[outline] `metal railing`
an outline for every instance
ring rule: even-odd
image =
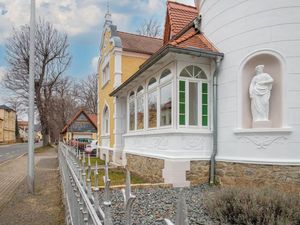
[[[87,160],[88,162],[86,166],[86,158],[85,154],[74,148],[63,143],[59,143],[59,165],[62,183],[65,207],[66,215],[66,221],[67,225],[113,225],[113,220],[111,214],[110,185],[108,161],[105,162],[105,174],[103,177],[104,184],[103,201],[103,210],[100,206],[99,200],[100,196],[98,168],[97,162],[93,168],[92,168],[89,154]],[[131,184],[130,173],[127,169],[126,174],[126,184],[125,189],[122,189],[124,199],[125,221],[124,219],[126,225],[132,225],[132,207],[136,197],[131,192]],[[188,225],[187,209],[185,200],[181,194],[177,202],[176,220],[175,225]],[[165,223],[168,225],[174,225],[169,219],[165,219]],[[92,171],[94,174],[94,185],[92,188],[92,180],[91,182]]]

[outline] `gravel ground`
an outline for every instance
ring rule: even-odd
[[[164,218],[168,218],[175,223],[175,216],[177,200],[181,190],[177,188],[151,188],[147,189],[135,189],[131,192],[137,197],[133,205],[133,225],[165,225]],[[213,191],[213,189],[207,185],[196,186],[182,189],[181,193],[185,196],[188,210],[189,225],[216,225],[218,223],[211,220],[205,213],[203,207],[203,193],[209,191]],[[124,209],[123,198],[121,190],[111,190],[112,202],[112,215],[114,224],[119,225],[125,224],[124,219]],[[101,198],[99,202],[103,202]]]

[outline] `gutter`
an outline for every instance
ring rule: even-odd
[[[224,57],[216,57],[215,60],[216,68],[213,75],[213,151],[211,156],[210,165],[210,171],[209,184],[212,185],[216,183],[215,177],[216,167],[216,158],[215,160],[218,150],[218,112],[217,114],[218,106],[217,98],[218,92],[218,78],[220,63],[223,58]]]

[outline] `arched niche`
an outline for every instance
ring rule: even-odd
[[[283,121],[283,66],[282,62],[281,57],[275,53],[266,51],[257,52],[249,56],[245,59],[240,71],[241,71],[241,86],[240,90],[241,98],[241,124],[242,128],[253,128],[252,124],[251,103],[249,92],[249,88],[251,81],[255,74],[255,67],[258,65],[264,65],[264,72],[270,74],[274,80],[272,89],[271,93],[269,109],[269,119],[271,122],[271,127],[276,128],[282,127]]]

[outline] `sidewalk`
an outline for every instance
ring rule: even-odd
[[[25,179],[27,168],[27,156],[23,156],[17,160],[12,161],[3,166],[0,167],[0,225],[13,225],[17,224],[28,225],[64,225],[64,210],[61,198],[60,180],[59,175],[57,153],[55,149],[49,148],[44,152],[35,154],[35,160],[36,164],[35,173],[35,194],[33,195],[29,194],[27,190],[27,180]]]

